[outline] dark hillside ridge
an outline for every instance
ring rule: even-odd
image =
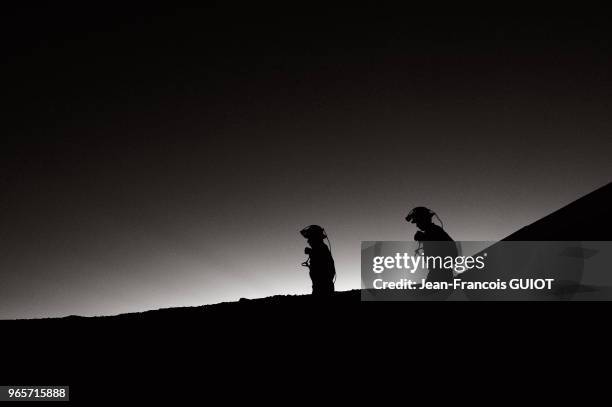
[[[607,241],[612,240],[612,182],[603,187],[581,198],[512,234],[503,240],[512,241]]]
[[[136,320],[163,322],[174,322],[179,320],[210,319],[219,316],[239,316],[245,313],[249,315],[264,313],[268,314],[281,313],[289,315],[298,313],[302,310],[312,311],[330,309],[340,309],[347,306],[353,306],[360,303],[360,289],[344,292],[339,292],[329,301],[318,301],[308,295],[281,295],[257,299],[243,299],[239,301],[192,307],[173,308],[154,310],[138,313],[123,314],[114,316],[87,317],[72,316],[61,318],[40,319],[35,321],[117,321],[126,322]],[[514,241],[540,241],[544,240],[559,241],[585,241],[612,240],[612,219],[609,212],[612,207],[612,182],[605,186],[579,199],[541,219],[517,231],[503,240]]]
[[[180,381],[182,389],[189,382],[194,389],[208,383],[205,374],[210,372],[228,383],[240,383],[239,391],[258,377],[263,377],[277,389],[288,384],[307,383],[306,393],[312,390],[311,378],[301,381],[287,366],[323,366],[317,379],[320,383],[335,383],[339,375],[336,367],[343,366],[350,372],[364,374],[363,360],[374,360],[377,365],[387,359],[403,365],[412,363],[421,354],[429,356],[432,350],[451,349],[455,347],[471,357],[481,353],[486,342],[494,344],[493,355],[501,355],[500,349],[513,350],[522,340],[524,331],[544,343],[552,343],[573,333],[577,336],[589,331],[589,346],[600,338],[607,338],[605,331],[609,304],[586,308],[580,305],[553,307],[548,303],[495,303],[474,310],[475,302],[403,302],[361,302],[360,290],[337,293],[330,301],[318,301],[310,296],[280,296],[194,307],[174,308],[102,317],[71,317],[30,320],[4,321],[7,354],[4,368],[13,383],[54,383],[71,385],[71,399],[78,400],[107,398],[115,403],[118,397],[141,397],[142,392],[134,392],[135,388],[157,390],[151,393],[158,399],[158,390],[177,389],[168,384]],[[611,240],[608,208],[612,207],[612,188],[609,184],[509,236],[504,240]],[[268,367],[278,373],[275,381],[254,367]],[[430,350],[420,353],[408,349],[415,343]],[[113,383],[112,391],[101,392],[100,383]],[[516,360],[525,360],[522,353]]]

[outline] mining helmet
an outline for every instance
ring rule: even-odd
[[[409,214],[405,218],[407,222],[416,223],[420,219],[428,221],[436,214],[429,209],[425,207],[416,207],[411,210]]]
[[[314,238],[325,239],[327,236],[324,229],[320,226],[316,225],[310,225],[300,231],[300,233],[305,239]]]

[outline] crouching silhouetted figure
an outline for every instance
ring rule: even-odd
[[[334,285],[336,274],[334,262],[330,248],[325,244],[324,239],[328,239],[324,229],[317,225],[311,225],[300,231],[301,235],[306,238],[310,247],[306,247],[304,251],[310,257],[301,265],[309,268],[309,274],[312,281],[312,295],[318,297],[329,297],[333,295],[334,291]]]
[[[424,254],[428,256],[439,257],[443,259],[448,256],[455,258],[458,254],[458,249],[456,244],[447,232],[440,226],[433,223],[432,219],[435,216],[442,225],[442,222],[435,212],[425,207],[416,207],[405,217],[406,221],[415,224],[419,230],[415,234],[414,239],[419,242],[419,248],[417,251],[419,255]],[[452,268],[442,266],[438,267],[430,267],[426,281],[431,283],[436,282],[441,282],[452,283],[454,277]]]

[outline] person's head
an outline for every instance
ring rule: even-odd
[[[311,244],[321,242],[327,237],[325,231],[321,226],[315,225],[310,225],[300,231],[300,233],[303,237],[307,239],[308,243]]]
[[[429,226],[433,224],[432,219],[435,214],[433,211],[425,207],[414,207],[406,217],[406,221],[415,224],[421,230],[425,230],[429,228]]]

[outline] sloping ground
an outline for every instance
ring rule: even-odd
[[[360,290],[339,293],[327,302],[317,301],[309,296],[281,296],[196,307],[165,309],[116,316],[87,318],[73,316],[56,319],[5,321],[3,371],[11,374],[8,382],[29,384],[70,384],[73,401],[106,400],[116,404],[118,399],[147,397],[157,399],[163,394],[207,394],[215,387],[210,376],[231,384],[235,393],[250,394],[244,384],[263,382],[252,392],[275,391],[299,383],[308,387],[293,394],[306,394],[319,385],[327,390],[337,381],[339,365],[358,375],[353,382],[368,384],[393,371],[364,369],[363,360],[373,360],[377,366],[381,361],[392,360],[395,367],[411,366],[421,354],[427,359],[421,366],[429,364],[431,352],[455,349],[469,356],[469,363],[473,365],[473,356],[482,353],[498,363],[500,354],[511,352],[517,343],[524,342],[523,333],[527,332],[541,343],[553,343],[561,338],[575,347],[570,334],[601,330],[600,334],[589,335],[590,347],[597,338],[606,338],[607,307],[589,308],[587,313],[583,307],[531,307],[527,310],[499,303],[475,310],[467,303],[407,303],[360,302]],[[579,240],[610,240],[611,184],[510,235],[506,240]],[[548,363],[543,359],[548,354],[558,357],[559,353],[546,351],[537,355],[539,365]],[[292,366],[308,374],[307,378],[296,377]],[[485,343],[495,344],[491,352],[481,352]],[[525,354],[515,357],[524,364]],[[504,338],[513,341],[506,346]],[[446,361],[452,361],[444,351]]]
[[[29,320],[18,320],[14,323],[24,323],[30,321],[36,321],[40,323],[63,321],[61,322],[77,322],[88,321],[105,322],[114,321],[123,323],[137,320],[148,322],[174,322],[196,318],[213,318],[218,315],[229,316],[236,316],[246,313],[258,314],[263,312],[268,313],[278,312],[284,314],[296,313],[302,310],[322,310],[332,308],[340,308],[345,305],[359,303],[360,299],[360,289],[343,292],[336,292],[331,299],[316,299],[309,295],[281,295],[256,299],[247,299],[243,298],[238,301],[191,307],[168,308],[116,315],[92,317],[85,317],[73,315],[61,318],[48,318]]]
[[[505,280],[511,278],[555,278],[555,290],[523,290],[519,291],[505,290],[500,291],[472,290],[464,292],[470,300],[478,300],[562,300],[600,301],[612,299],[612,275],[608,272],[610,259],[609,246],[606,242],[612,240],[612,219],[609,212],[612,207],[612,182],[512,234],[506,238],[483,250],[479,254],[488,253],[486,273],[478,271],[469,271],[462,275],[464,281],[486,281]],[[540,241],[545,243],[532,244],[532,241]]]
[[[268,313],[281,312],[288,315],[304,311],[338,309],[344,306],[360,303],[360,289],[336,293],[334,298],[326,302],[318,301],[307,295],[297,296],[276,296],[252,300],[242,299],[240,301],[195,307],[173,308],[103,317],[86,318],[73,316],[57,319],[46,319],[38,321],[111,321],[129,322],[135,320],[143,320],[161,322],[173,322],[204,317],[209,318],[233,316],[244,314],[256,314],[263,310]],[[609,213],[612,206],[612,182],[541,219],[521,229],[504,239],[508,241],[581,241],[612,240],[612,218]]]
[[[324,300],[316,299],[309,295],[281,295],[256,299],[240,299],[239,301],[192,307],[170,308],[154,310],[138,313],[131,313],[114,316],[109,316],[86,318],[75,316],[66,317],[65,319],[74,320],[84,319],[97,320],[117,320],[128,321],[132,319],[147,320],[153,319],[159,322],[172,321],[179,316],[183,319],[188,319],[194,317],[207,317],[219,314],[226,316],[234,316],[246,312],[252,312],[256,314],[263,312],[272,312],[276,309],[282,310],[282,313],[298,312],[303,309],[336,308],[347,304],[358,303],[360,299],[360,290],[354,290],[343,292],[338,292],[330,299]]]
[[[543,218],[521,229],[504,239],[511,241],[601,241],[612,240],[612,182],[605,186],[579,199]]]

